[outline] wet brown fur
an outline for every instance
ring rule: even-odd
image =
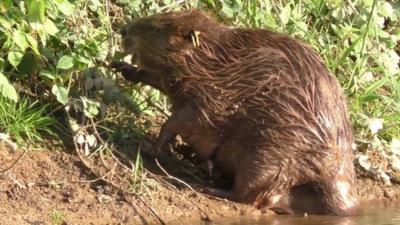
[[[259,207],[263,206],[290,213],[294,211],[294,187],[311,187],[320,199],[318,207],[322,213],[330,213],[343,215],[352,214],[357,204],[352,149],[352,132],[348,117],[344,95],[335,77],[330,74],[318,55],[309,47],[303,43],[285,35],[262,29],[230,28],[216,22],[197,10],[162,14],[143,18],[126,26],[122,32],[125,50],[136,55],[139,70],[120,70],[127,79],[143,82],[159,89],[169,96],[173,105],[171,117],[162,128],[156,148],[160,148],[177,134],[181,135],[205,160],[214,160],[215,165],[234,176],[234,186],[232,192],[223,192],[233,200],[250,203]],[[338,183],[346,187],[345,196],[340,193]],[[274,196],[281,196],[279,200],[274,203]],[[196,35],[200,45],[195,44]]]

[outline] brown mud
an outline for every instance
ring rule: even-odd
[[[267,210],[259,210],[249,206],[218,199],[211,198],[192,191],[188,188],[173,188],[160,184],[157,180],[148,179],[144,189],[139,194],[140,198],[130,194],[124,194],[102,181],[97,180],[77,156],[58,150],[28,151],[14,166],[13,163],[24,153],[19,150],[13,152],[0,143],[0,224],[151,224],[157,224],[161,220],[165,222],[172,221],[202,220],[230,218],[242,215],[256,217],[274,214]],[[358,178],[359,191],[362,201],[385,200],[398,200],[400,196],[400,185],[385,186],[380,182],[364,178]],[[152,214],[148,207],[154,212]]]

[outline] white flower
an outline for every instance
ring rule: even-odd
[[[374,76],[372,72],[370,71],[365,72],[360,78],[360,81],[365,82],[369,82],[373,80],[374,80]]]
[[[357,154],[356,160],[357,158],[358,165],[359,165],[367,171],[370,171],[371,168],[371,164],[369,163],[368,156],[364,154],[359,154],[358,156]]]
[[[393,50],[388,50],[380,55],[380,60],[386,71],[389,75],[394,75],[398,73],[399,73],[400,69],[398,64],[400,60],[400,56]]]
[[[400,171],[400,158],[398,156],[394,155],[392,155],[391,160],[391,165],[392,169],[396,171]]]
[[[390,149],[393,154],[400,156],[400,140],[395,138],[393,138],[391,142]]]
[[[376,134],[379,130],[383,128],[383,124],[384,120],[380,118],[374,118],[372,119],[368,119],[367,124],[368,122],[368,126],[371,131],[372,134]]]

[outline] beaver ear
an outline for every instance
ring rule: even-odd
[[[191,31],[182,34],[184,40],[187,41],[192,42],[192,35],[194,34],[194,30],[189,30]]]
[[[184,34],[183,37],[184,40],[192,43],[194,47],[198,47],[200,44],[200,37],[199,39],[200,32],[196,30],[190,30],[190,31]]]

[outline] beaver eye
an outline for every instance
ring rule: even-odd
[[[194,32],[192,29],[191,31],[190,31],[187,33],[183,35],[183,39],[187,41],[191,41],[190,42],[192,41],[192,36]]]
[[[128,32],[126,28],[125,27],[121,29],[120,32],[120,33],[122,37],[126,37],[128,34]]]
[[[150,27],[149,26],[149,30],[152,32],[157,33],[155,34],[159,34],[163,31],[160,27],[154,26]]]

